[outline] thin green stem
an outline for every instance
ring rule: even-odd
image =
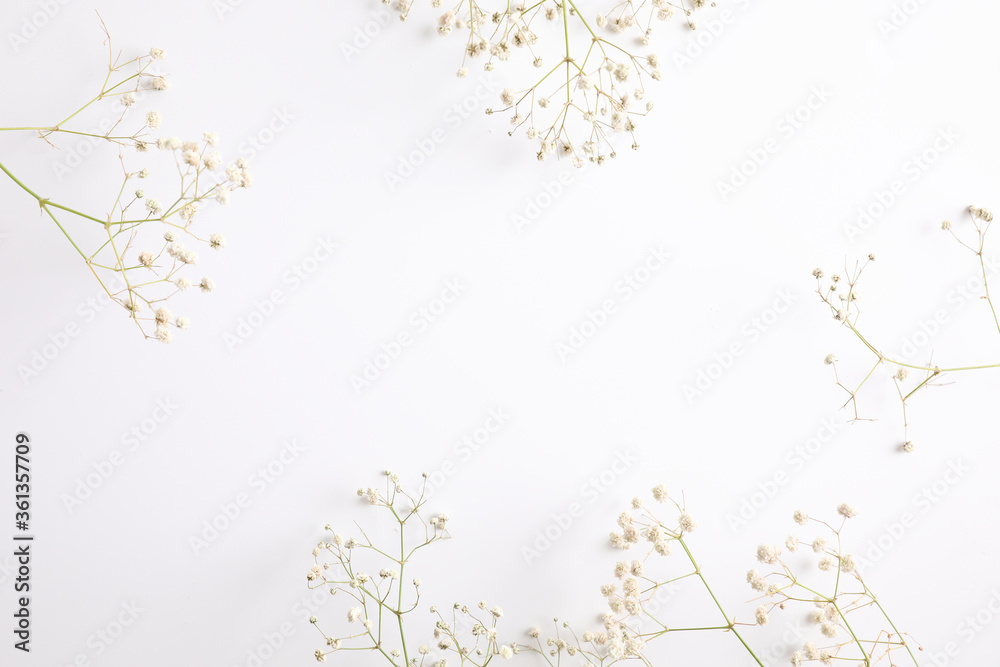
[[[998,332],[1000,332],[1000,319],[998,316],[991,299],[990,295],[987,272],[982,252],[982,240],[981,245],[978,255],[983,275],[984,282],[985,296],[993,315]]]
[[[915,666],[919,667],[919,664],[910,647],[908,642],[905,641],[902,634],[896,627],[892,620],[887,614],[874,595],[872,595],[872,601],[877,606],[892,628],[900,638],[902,644],[905,648],[913,661]]]
[[[716,596],[702,573],[699,565],[682,537],[677,537],[678,541],[681,545],[690,561],[694,567],[699,578],[720,612],[728,623],[725,627],[733,633],[755,661],[761,667],[765,667],[764,663],[758,658],[752,649],[743,638],[735,627],[735,622],[730,619]]]

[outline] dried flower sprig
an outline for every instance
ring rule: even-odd
[[[405,493],[394,473],[386,471],[386,490],[367,488],[357,492],[368,503],[390,511],[399,534],[398,545],[384,548],[376,545],[362,529],[360,539],[346,538],[327,527],[333,542],[320,542],[313,550],[315,563],[306,576],[311,588],[322,587],[347,598],[346,624],[358,624],[357,630],[332,634],[320,629],[327,647],[314,652],[320,662],[343,651],[364,650],[380,652],[391,665],[402,667],[446,667],[448,653],[454,653],[460,663],[483,667],[496,657],[508,659],[527,654],[538,656],[551,667],[566,665],[606,667],[629,660],[652,666],[648,643],[673,633],[685,632],[703,636],[721,632],[734,636],[758,666],[765,666],[746,636],[751,627],[767,625],[774,610],[807,606],[820,646],[809,640],[789,658],[795,666],[814,660],[829,666],[835,660],[848,660],[871,667],[904,654],[918,667],[910,636],[899,632],[882,605],[860,576],[861,563],[842,549],[841,535],[845,522],[858,514],[854,507],[845,503],[836,508],[841,520],[839,527],[797,511],[793,518],[798,525],[820,525],[826,532],[807,543],[790,536],[783,545],[789,553],[809,550],[820,560],[808,573],[797,572],[778,545],[764,544],[757,548],[757,561],[772,567],[766,575],[755,569],[748,571],[746,581],[765,601],[755,609],[752,622],[739,622],[727,612],[708,581],[686,538],[698,528],[693,516],[660,485],[652,490],[653,500],[669,509],[672,518],[665,522],[640,497],[633,500],[631,508],[618,516],[618,529],[610,534],[610,545],[618,550],[645,550],[641,557],[617,562],[614,568],[615,581],[601,587],[610,609],[603,616],[603,628],[578,634],[568,622],[554,619],[554,632],[546,637],[538,627],[528,631],[529,642],[499,644],[497,624],[503,609],[480,602],[476,610],[456,603],[448,614],[430,606],[434,619],[433,642],[408,651],[405,633],[414,631],[408,617],[419,607],[422,581],[413,579],[412,590],[402,584],[404,568],[417,550],[447,538],[447,515],[421,518],[424,496]],[[696,580],[718,610],[718,617],[698,623],[668,623],[660,614],[659,593]],[[368,557],[371,572],[378,570],[378,577],[362,572],[360,559]],[[657,574],[664,562],[670,573]],[[817,575],[833,581],[812,582]],[[410,533],[418,535],[415,543],[406,539]],[[319,629],[318,618],[309,619]]]
[[[682,15],[691,30],[697,27],[691,16],[693,10],[708,4],[705,0],[620,0],[606,12],[586,17],[572,0],[542,0],[532,3],[501,3],[493,10],[473,0],[430,0],[433,8],[448,8],[438,18],[437,32],[444,37],[456,32],[462,36],[463,55],[458,77],[468,76],[472,61],[483,60],[483,70],[493,71],[497,64],[511,60],[519,50],[542,75],[530,85],[504,89],[500,96],[502,107],[487,109],[486,114],[507,114],[511,126],[510,135],[523,130],[526,137],[537,142],[536,158],[544,160],[551,155],[568,156],[576,167],[583,167],[585,160],[599,164],[616,155],[614,135],[627,134],[633,149],[640,147],[635,137],[636,121],[654,108],[651,102],[643,102],[646,92],[646,79],[660,80],[660,60],[654,52],[634,53],[632,44],[645,48],[650,45],[654,23]],[[408,19],[413,0],[396,0],[395,5],[402,20]],[[562,35],[539,24],[561,23]],[[546,46],[546,32],[556,33],[547,37],[560,45]]]
[[[795,666],[814,660],[827,666],[843,659],[867,667],[882,664],[899,665],[895,657],[904,653],[907,664],[919,665],[909,635],[899,631],[876,596],[863,580],[859,561],[843,549],[841,533],[847,520],[857,515],[857,510],[849,504],[841,504],[837,510],[841,518],[838,526],[808,516],[805,512],[796,511],[793,518],[801,526],[816,525],[824,529],[824,533],[807,542],[790,535],[783,546],[791,553],[812,552],[817,559],[816,568],[827,575],[822,585],[814,584],[808,575],[796,573],[782,557],[782,547],[766,543],[758,547],[758,560],[773,569],[765,575],[754,569],[747,572],[747,581],[754,591],[761,592],[764,603],[756,611],[757,623],[766,624],[770,613],[776,609],[787,610],[790,606],[807,608],[810,621],[818,627],[820,645],[808,640],[790,659]]]
[[[812,272],[817,284],[816,292],[821,301],[828,307],[834,320],[851,331],[875,357],[875,363],[859,383],[848,385],[843,382],[837,369],[838,357],[834,354],[827,355],[824,362],[833,368],[836,384],[849,396],[841,408],[852,407],[854,415],[851,421],[870,420],[860,417],[857,398],[860,391],[883,365],[888,367],[901,405],[903,421],[903,436],[900,446],[901,451],[910,452],[914,450],[914,444],[909,435],[908,400],[924,387],[940,385],[946,373],[1000,368],[1000,362],[948,367],[935,364],[931,358],[927,364],[914,363],[885,354],[862,333],[859,323],[861,312],[857,287],[863,272],[876,258],[871,253],[864,262],[859,262],[842,274],[832,274],[824,286],[825,272],[818,268]],[[1000,333],[1000,319],[990,293],[990,279],[985,253],[986,239],[993,217],[991,211],[971,205],[967,211],[975,233],[973,242],[964,241],[956,232],[950,219],[940,225],[963,247],[975,255],[981,278],[983,293],[980,297],[987,305],[998,333]]]
[[[181,273],[197,262],[198,255],[180,242],[187,239],[219,251],[226,243],[221,233],[200,234],[191,229],[195,217],[204,203],[226,204],[231,192],[253,184],[247,161],[241,158],[225,168],[217,148],[219,136],[207,131],[200,141],[182,141],[177,138],[150,139],[150,134],[161,126],[163,118],[156,110],[147,112],[140,127],[130,134],[119,129],[144,95],[168,89],[168,77],[152,70],[154,63],[165,58],[164,50],[154,47],[146,54],[125,61],[112,47],[110,36],[102,20],[108,52],[107,72],[98,94],[57,123],[46,126],[0,127],[0,131],[30,131],[54,147],[57,134],[82,136],[116,145],[123,177],[108,211],[88,213],[36,193],[0,161],[0,170],[37,202],[42,213],[53,221],[81,257],[111,299],[123,307],[146,338],[170,343],[173,329],[188,329],[191,320],[173,314],[163,302],[194,285],[205,293],[214,290],[214,281],[203,277],[196,284]],[[131,171],[125,167],[125,149],[147,154],[153,148],[172,154],[179,186],[174,195],[161,202],[133,184],[151,175],[148,168]],[[120,115],[102,134],[73,128],[72,121],[88,108],[109,99],[121,107]],[[70,221],[87,223],[82,234],[70,231]]]
[[[399,667],[413,667],[434,659],[435,654],[454,653],[462,664],[484,667],[496,656],[511,658],[517,645],[499,643],[497,625],[504,612],[500,607],[481,602],[475,607],[455,603],[447,613],[432,605],[433,625],[408,619],[419,607],[422,583],[418,577],[407,582],[407,566],[418,550],[448,538],[448,515],[438,514],[425,519],[421,512],[425,503],[423,487],[419,495],[413,495],[403,489],[396,474],[386,470],[385,490],[373,488],[359,489],[357,494],[370,504],[391,513],[399,542],[385,547],[378,545],[359,526],[360,538],[346,538],[327,525],[331,538],[318,544],[313,551],[315,563],[307,574],[310,588],[326,588],[332,595],[340,595],[350,607],[345,614],[349,629],[343,632],[326,632],[315,617],[310,619],[324,637],[326,648],[315,651],[315,658],[322,663],[331,655],[360,650],[380,653],[389,664]],[[432,625],[433,641],[415,647],[407,644],[407,630],[412,638],[415,632],[413,624]],[[445,665],[443,658],[434,665]]]

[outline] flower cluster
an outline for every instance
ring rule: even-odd
[[[845,521],[857,515],[857,510],[849,504],[842,504],[836,509],[841,518],[838,526],[810,517],[800,510],[792,517],[799,526],[817,526],[824,533],[805,541],[794,535],[788,537],[783,546],[791,555],[800,551],[813,554],[821,582],[815,583],[809,573],[796,572],[784,558],[782,545],[763,544],[758,549],[757,556],[760,563],[770,566],[770,572],[763,574],[756,569],[749,570],[746,579],[751,588],[761,594],[762,605],[756,609],[756,623],[763,625],[768,622],[769,614],[777,609],[786,610],[792,607],[807,607],[809,620],[817,627],[816,637],[806,642],[791,657],[792,665],[799,666],[806,662],[816,661],[824,665],[838,664],[833,661],[849,661],[868,666],[883,664],[898,665],[897,658],[904,654],[914,665],[918,664],[908,636],[898,631],[877,597],[863,581],[860,561],[842,549],[841,536]]]
[[[199,141],[186,141],[173,137],[151,138],[165,120],[156,110],[146,112],[138,129],[129,134],[119,130],[146,95],[169,88],[169,79],[152,67],[166,56],[162,49],[152,48],[148,53],[124,62],[114,53],[108,36],[108,70],[99,94],[60,122],[47,126],[4,128],[0,131],[34,131],[50,145],[62,133],[86,136],[117,147],[122,177],[111,204],[103,213],[89,213],[35,193],[0,162],[0,169],[28,194],[36,199],[42,212],[52,220],[75,249],[110,298],[124,308],[146,338],[170,343],[175,329],[188,329],[191,320],[171,312],[164,304],[169,298],[194,286],[206,293],[214,290],[214,281],[203,276],[192,280],[187,275],[198,260],[198,254],[184,243],[197,243],[218,251],[227,244],[220,233],[200,233],[192,225],[205,204],[226,204],[234,190],[250,187],[253,179],[243,158],[226,166],[218,149],[219,135],[207,131]],[[178,182],[170,196],[159,198],[161,187],[149,168],[130,170],[125,167],[125,150],[146,154],[156,149],[172,156]],[[119,119],[101,134],[71,128],[73,121],[87,108],[109,101],[121,108]]]
[[[407,567],[414,554],[425,547],[449,538],[447,514],[438,514],[424,518],[424,492],[412,495],[403,489],[396,474],[386,470],[385,489],[371,487],[359,489],[357,494],[366,503],[389,512],[399,535],[392,547],[378,544],[362,529],[359,538],[342,536],[327,525],[326,530],[331,536],[328,541],[319,542],[313,550],[314,564],[305,575],[310,588],[324,588],[346,602],[344,631],[326,632],[315,617],[309,619],[324,637],[325,647],[315,651],[314,657],[321,663],[337,653],[367,650],[381,654],[391,665],[413,667],[426,664],[445,667],[447,653],[457,654],[461,663],[484,667],[493,657],[510,658],[518,651],[517,644],[500,644],[497,625],[503,614],[502,608],[482,601],[475,607],[454,603],[447,612],[433,605],[429,608],[434,621],[430,628],[433,639],[415,648],[407,645],[407,629],[412,637],[414,624],[429,625],[419,621],[410,621],[410,617],[419,607],[422,583],[419,578],[407,579]]]
[[[913,452],[915,446],[909,435],[908,400],[921,389],[938,384],[945,373],[998,368],[1000,363],[989,363],[965,366],[943,367],[929,359],[926,364],[914,362],[886,354],[866,337],[860,328],[859,319],[860,315],[858,283],[865,269],[875,261],[875,254],[870,254],[864,262],[859,262],[842,274],[827,275],[822,269],[817,268],[812,272],[817,284],[816,293],[829,310],[832,317],[839,325],[851,331],[876,359],[871,368],[859,383],[847,385],[841,379],[837,366],[839,359],[836,354],[828,354],[823,361],[832,367],[837,385],[849,396],[842,407],[853,406],[853,421],[860,419],[857,398],[860,391],[880,367],[887,366],[901,405],[903,421],[903,436],[899,446],[903,452]],[[989,310],[991,323],[1000,335],[1000,320],[990,294],[990,272],[987,268],[986,239],[993,217],[991,212],[981,207],[969,206],[968,213],[972,229],[959,230],[973,239],[965,241],[950,220],[946,220],[940,225],[960,246],[974,255],[979,275],[976,280],[982,285],[982,298]]]
[[[458,35],[464,51],[458,77],[466,77],[474,63],[488,72],[520,55],[540,73],[532,83],[503,90],[500,96],[502,106],[486,110],[488,114],[505,114],[511,127],[510,134],[520,131],[537,145],[536,157],[541,161],[552,155],[569,157],[574,165],[581,168],[587,160],[600,165],[615,154],[615,135],[626,135],[633,149],[639,148],[635,136],[637,120],[652,110],[652,103],[645,101],[647,79],[660,80],[660,58],[649,49],[655,24],[680,15],[691,30],[697,26],[691,17],[693,11],[707,4],[706,0],[622,0],[603,13],[583,14],[572,0],[543,0],[533,3],[503,3],[492,9],[472,0],[431,0],[432,7],[438,10],[437,31],[442,36]],[[413,0],[395,0],[395,7],[404,21],[408,18]]]

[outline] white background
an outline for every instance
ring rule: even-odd
[[[83,315],[101,288],[33,201],[8,181],[0,184],[0,289],[4,474],[0,497],[12,524],[13,437],[24,430],[33,440],[33,651],[23,656],[4,629],[3,665],[249,665],[268,635],[291,622],[292,634],[264,665],[310,664],[321,637],[305,622],[306,572],[323,525],[377,524],[380,516],[353,496],[390,467],[411,484],[450,461],[455,470],[429,504],[451,515],[453,539],[416,564],[428,601],[502,604],[507,641],[556,615],[589,627],[603,608],[598,586],[610,578],[607,533],[630,498],[660,481],[681,492],[701,525],[692,543],[733,612],[746,619],[750,592],[743,579],[759,542],[783,542],[796,508],[832,518],[837,504],[849,500],[863,511],[847,533],[847,548],[861,554],[907,511],[917,520],[865,574],[896,621],[933,653],[954,641],[960,650],[952,665],[995,663],[1000,620],[967,641],[959,625],[999,591],[994,411],[1000,372],[953,375],[954,384],[920,393],[911,402],[912,455],[899,453],[903,424],[888,371],[878,370],[859,402],[866,421],[843,427],[800,469],[788,459],[830,420],[842,425],[850,416],[823,357],[837,352],[845,376],[857,382],[875,358],[835,325],[812,291],[814,266],[833,272],[873,251],[879,257],[859,287],[873,341],[896,352],[942,309],[948,320],[915,357],[944,365],[997,361],[997,335],[984,303],[954,298],[977,264],[938,228],[946,217],[968,233],[965,206],[1000,206],[995,34],[1000,8],[988,2],[925,2],[890,35],[878,27],[894,13],[892,3],[721,2],[701,17],[702,50],[679,22],[658,31],[664,78],[650,92],[657,109],[639,125],[640,151],[622,147],[610,165],[575,172],[567,161],[538,162],[524,137],[508,138],[506,119],[475,114],[455,128],[446,112],[475,93],[479,74],[456,80],[461,44],[434,36],[432,10],[418,4],[409,23],[387,22],[358,54],[343,51],[383,6],[372,0],[338,3],[244,1],[221,15],[211,1],[67,3],[23,46],[9,43],[39,9],[37,2],[10,0],[0,13],[0,125],[50,124],[98,91],[105,61],[96,8],[126,56],[165,47],[172,87],[145,105],[164,114],[163,136],[219,131],[227,156],[237,157],[279,112],[294,118],[253,158],[254,186],[223,208],[206,209],[201,225],[225,234],[229,247],[198,265],[218,285],[213,295],[183,294],[170,307],[195,322],[169,346],[143,341],[121,310],[108,308],[91,322]],[[41,194],[102,212],[115,193],[114,151],[100,150],[60,183],[52,169],[77,143],[65,140],[57,152],[34,137],[0,136],[0,159]],[[453,279],[465,287],[459,298],[359,394],[350,382]],[[68,510],[65,497],[153,414],[159,399],[177,404],[171,415],[83,503]],[[732,639],[657,643],[657,664],[752,664]],[[196,554],[188,540],[241,492],[253,501],[209,547]],[[608,297],[620,308],[581,349],[564,361],[555,350]],[[528,563],[521,550],[575,501],[586,511],[544,554]],[[446,140],[393,192],[384,176],[438,127]],[[778,151],[726,201],[716,187],[771,136]],[[672,258],[628,301],[613,288],[646,259],[652,247]],[[735,341],[746,351],[695,401],[682,392]],[[261,494],[249,479],[292,439],[305,449]],[[454,449],[499,407],[511,419],[468,460]],[[897,178],[906,190],[853,241],[845,230]],[[273,314],[237,347],[225,341],[274,289],[285,297]],[[743,526],[730,526],[743,501],[782,471],[788,480]],[[625,451],[636,460],[594,503],[581,489]],[[791,137],[778,133],[778,121],[799,109],[818,86],[832,94]],[[526,229],[518,230],[513,219],[560,177],[572,182]],[[316,250],[318,238],[340,245],[297,289],[283,277]],[[82,330],[34,376],[21,369],[71,322]],[[944,130],[958,139],[915,179],[905,166]],[[135,622],[110,645],[94,640],[125,604],[142,608]],[[955,465],[969,470],[929,507],[914,499]],[[1,558],[0,628],[12,626],[11,558]],[[745,332],[783,293],[793,305],[751,339]],[[752,640],[771,646],[797,611]],[[333,626],[346,609],[332,599],[316,614]],[[170,168],[155,152],[134,165]],[[355,655],[334,664],[368,664]]]

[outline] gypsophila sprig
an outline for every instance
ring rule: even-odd
[[[637,121],[653,109],[652,103],[645,101],[647,81],[661,79],[660,59],[650,46],[656,24],[681,16],[688,30],[697,28],[691,17],[694,10],[707,4],[704,0],[623,0],[606,4],[606,11],[594,13],[589,5],[583,13],[572,0],[543,0],[533,3],[497,3],[490,7],[473,0],[431,0],[429,5],[437,11],[437,34],[459,42],[463,53],[457,76],[467,77],[473,67],[492,72],[497,66],[518,59],[531,64],[538,73],[538,77],[504,90],[499,95],[500,105],[487,109],[487,115],[501,115],[508,121],[511,135],[521,132],[534,143],[537,159],[544,160],[551,156],[567,156],[575,166],[582,167],[586,160],[600,165],[615,155],[619,135],[634,149],[640,147],[635,136]],[[413,7],[413,0],[382,0],[394,6],[402,20],[407,20]]]
[[[398,540],[390,544],[379,544],[358,526],[358,537],[346,537],[327,526],[328,537],[313,549],[314,564],[305,575],[310,588],[324,588],[341,599],[346,608],[339,622],[317,619],[313,624],[323,636],[325,647],[315,650],[314,657],[320,662],[341,658],[344,664],[350,664],[352,652],[360,650],[378,653],[391,665],[406,667],[428,664],[445,665],[449,654],[454,654],[460,664],[483,667],[496,657],[511,658],[518,649],[517,645],[500,643],[498,626],[503,614],[502,608],[482,601],[473,606],[456,603],[444,609],[435,605],[421,609],[422,581],[408,573],[410,561],[421,549],[449,538],[447,514],[428,515],[424,509],[426,478],[419,494],[412,494],[403,489],[396,474],[385,470],[385,486],[358,489],[357,496],[366,504],[391,515],[391,523],[398,533]],[[412,638],[417,635],[428,640],[425,644],[415,644]]]
[[[899,450],[909,453],[916,449],[909,433],[908,401],[918,392],[928,387],[940,385],[945,374],[968,371],[1000,368],[1000,363],[994,362],[962,366],[941,366],[928,359],[927,364],[913,363],[905,359],[886,354],[863,333],[859,319],[861,314],[860,293],[857,286],[864,272],[876,259],[874,254],[869,254],[865,260],[845,269],[844,273],[827,276],[820,268],[812,271],[817,284],[816,293],[828,309],[833,320],[853,333],[861,344],[876,358],[873,365],[859,382],[849,384],[842,380],[837,365],[839,360],[836,354],[828,354],[824,360],[825,364],[832,366],[836,384],[849,396],[841,408],[852,407],[854,421],[861,420],[858,404],[858,394],[872,379],[881,367],[886,367],[902,409],[903,436],[899,443]],[[959,229],[948,219],[940,225],[961,247],[974,255],[981,291],[979,300],[985,303],[990,325],[1000,335],[1000,319],[991,297],[990,282],[992,271],[988,270],[989,261],[986,255],[986,238],[994,216],[989,210],[972,205],[968,209],[969,225]]]
[[[837,525],[809,517],[802,512],[795,512],[794,521],[800,526],[818,528],[821,533],[808,541],[791,535],[784,541],[788,552],[812,552],[815,559],[815,571],[798,572],[784,559],[781,547],[763,544],[758,550],[758,561],[772,567],[765,575],[755,569],[748,571],[747,582],[754,591],[761,594],[757,612],[758,623],[776,611],[804,608],[815,628],[814,635],[793,654],[791,663],[798,666],[813,661],[828,665],[845,661],[868,667],[881,664],[897,666],[904,664],[919,665],[913,650],[921,650],[908,635],[899,631],[876,596],[862,579],[862,561],[843,550],[841,536],[846,521],[857,515],[857,510],[845,502],[836,509],[842,520]]]
[[[116,147],[121,168],[121,183],[112,190],[108,207],[102,211],[85,212],[33,191],[0,162],[0,170],[38,203],[41,213],[55,223],[111,299],[122,307],[147,339],[170,343],[174,330],[190,327],[190,318],[173,315],[163,304],[193,283],[186,277],[198,262],[199,254],[184,243],[196,244],[219,250],[226,245],[221,233],[202,234],[194,224],[200,210],[207,204],[226,204],[232,191],[249,187],[253,182],[246,159],[238,159],[223,170],[223,157],[215,148],[219,141],[218,135],[207,131],[200,140],[185,141],[175,137],[151,138],[151,133],[161,127],[165,120],[157,110],[146,111],[134,132],[123,131],[139,103],[169,87],[169,79],[155,68],[166,53],[155,46],[148,53],[125,61],[112,47],[110,36],[102,21],[108,52],[107,72],[98,94],[56,124],[39,126],[0,127],[0,131],[33,132],[53,147],[59,135],[84,136]],[[132,169],[126,166],[126,151],[146,155],[155,149],[170,156],[173,163],[161,167],[177,174],[172,192],[151,192],[149,187],[136,187],[151,175],[150,168]],[[118,119],[97,133],[73,126],[82,112],[98,105],[114,105]],[[211,292],[215,282],[202,276],[198,284],[202,292]]]

